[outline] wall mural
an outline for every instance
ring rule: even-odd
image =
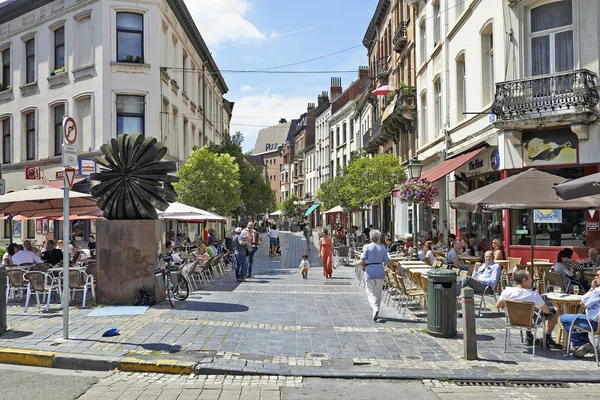
[[[576,164],[578,160],[577,155],[577,137],[570,129],[547,130],[545,131],[523,132],[523,166],[529,166],[571,164]]]

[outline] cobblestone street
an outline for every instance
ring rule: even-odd
[[[71,312],[71,341],[61,341],[62,318],[59,308],[48,314],[37,312],[34,307],[25,315],[20,307],[13,305],[9,311],[9,331],[0,338],[0,346],[44,350],[75,355],[160,357],[197,362],[202,368],[233,373],[324,376],[399,373],[409,378],[430,377],[516,378],[528,374],[548,378],[557,377],[584,380],[596,379],[597,368],[592,358],[581,360],[566,357],[561,350],[540,351],[532,358],[530,349],[520,344],[516,334],[506,355],[503,351],[503,331],[504,317],[494,310],[485,312],[477,321],[479,361],[462,360],[461,320],[458,321],[459,334],[457,339],[436,339],[426,333],[425,312],[418,307],[410,309],[403,318],[391,303],[382,307],[379,322],[373,322],[364,291],[358,284],[353,267],[339,266],[334,271],[332,279],[324,279],[314,244],[308,254],[312,266],[307,280],[303,280],[297,268],[301,256],[306,250],[306,242],[300,234],[282,233],[282,258],[269,257],[266,244],[261,246],[255,258],[254,278],[238,284],[232,272],[172,308],[164,304],[153,307],[142,315],[118,317],[88,317],[90,310],[73,308]],[[122,335],[110,338],[101,338],[103,331],[117,327]]]

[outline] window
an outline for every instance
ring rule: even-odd
[[[420,49],[419,47],[420,53],[420,64],[424,63],[426,59],[426,28],[425,21],[423,21],[420,26]]]
[[[79,67],[87,66],[93,63],[92,53],[94,48],[92,38],[92,31],[91,16],[87,16],[77,20],[77,35],[76,39],[77,45],[77,51],[75,55],[76,59],[76,65]]]
[[[126,133],[128,134],[139,133],[144,135],[145,131],[145,100],[144,96],[123,95],[118,95],[116,107],[117,109],[117,135]]]
[[[354,139],[354,122],[355,121],[351,120],[350,127],[350,141],[353,141]]]
[[[26,128],[26,160],[34,160],[36,157],[36,146],[35,142],[36,138],[36,132],[35,123],[36,125],[35,116],[35,112],[31,112],[25,116]]]
[[[36,220],[32,219],[28,219],[26,225],[27,234],[26,235],[27,239],[34,239],[35,237],[35,230]]]
[[[440,1],[438,0],[433,4],[434,24],[434,46],[436,46],[441,40],[441,18],[440,5]]]
[[[65,32],[64,27],[60,27],[54,31],[54,71],[65,67]]]
[[[143,43],[143,16],[139,14],[129,13],[117,13],[116,21],[117,35],[117,61],[122,62],[131,62],[142,63],[144,62]]]
[[[464,53],[457,58],[456,63],[457,97],[457,116],[456,120],[460,121],[464,119],[466,110],[466,102],[467,98],[466,93],[466,70],[465,57]]]
[[[574,69],[573,36],[573,22],[572,1],[567,1],[553,2],[532,9],[530,13],[530,30],[531,72],[532,76],[547,74],[570,70]]]
[[[483,80],[482,85],[483,105],[487,105],[492,101],[494,93],[494,77],[493,54],[493,38],[492,27],[490,23],[481,36],[482,50],[482,76]]]
[[[62,155],[62,123],[65,113],[65,106],[66,105],[62,104],[54,107],[54,155]]]
[[[425,145],[427,142],[427,101],[426,96],[424,93],[421,97],[421,108],[422,112],[421,119],[421,141],[422,141],[421,145]]]
[[[11,83],[10,59],[10,47],[1,53],[2,57],[2,73],[0,87],[0,91],[6,90],[10,87]]]
[[[435,137],[439,136],[442,128],[442,96],[441,83],[441,79],[439,79],[434,83],[435,89],[435,129],[434,133]]]
[[[344,123],[342,129],[342,136],[343,142],[341,143],[345,144],[347,140],[347,125],[348,124]]]
[[[35,39],[31,39],[26,42],[26,83],[31,83],[35,82]]]
[[[187,91],[186,84],[186,80],[187,70],[186,72],[188,57],[186,53],[183,53],[182,68],[183,66],[182,75],[182,88],[184,93],[188,92]]]
[[[11,119],[7,118],[2,121],[2,142],[3,158],[2,163],[7,164],[11,163],[11,139],[10,124],[10,120]]]

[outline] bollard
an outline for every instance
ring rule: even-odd
[[[474,291],[471,287],[464,287],[461,291],[463,318],[463,331],[464,353],[465,360],[478,360],[477,351],[476,329],[475,314],[474,295]]]
[[[0,270],[0,334],[4,333],[7,328],[7,316],[6,311],[7,307],[6,300],[6,288],[5,267],[1,265]]]

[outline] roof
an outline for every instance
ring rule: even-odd
[[[249,154],[245,154],[244,156],[248,162],[252,163],[259,166],[263,166],[263,160],[261,156],[257,155]]]
[[[315,119],[317,117],[327,110],[331,104],[328,100],[327,102],[326,102],[319,106],[314,110],[314,115]]]
[[[373,43],[376,39],[377,31],[381,23],[383,18],[386,14],[390,7],[390,0],[379,0],[377,7],[371,20],[369,24],[366,32],[362,42],[365,47],[369,50],[371,49]]]
[[[252,154],[261,154],[266,152],[278,150],[278,146],[287,142],[292,122],[288,122],[265,128],[260,130],[253,149]],[[268,144],[272,147],[267,147]]]
[[[38,8],[53,2],[55,0],[8,0],[0,6],[0,24],[6,23],[25,14]]]
[[[331,113],[333,115],[342,108],[348,103],[361,95],[369,85],[369,80],[367,76],[365,76],[360,79],[358,79],[351,83],[347,89],[335,100],[332,103],[332,108]]]

